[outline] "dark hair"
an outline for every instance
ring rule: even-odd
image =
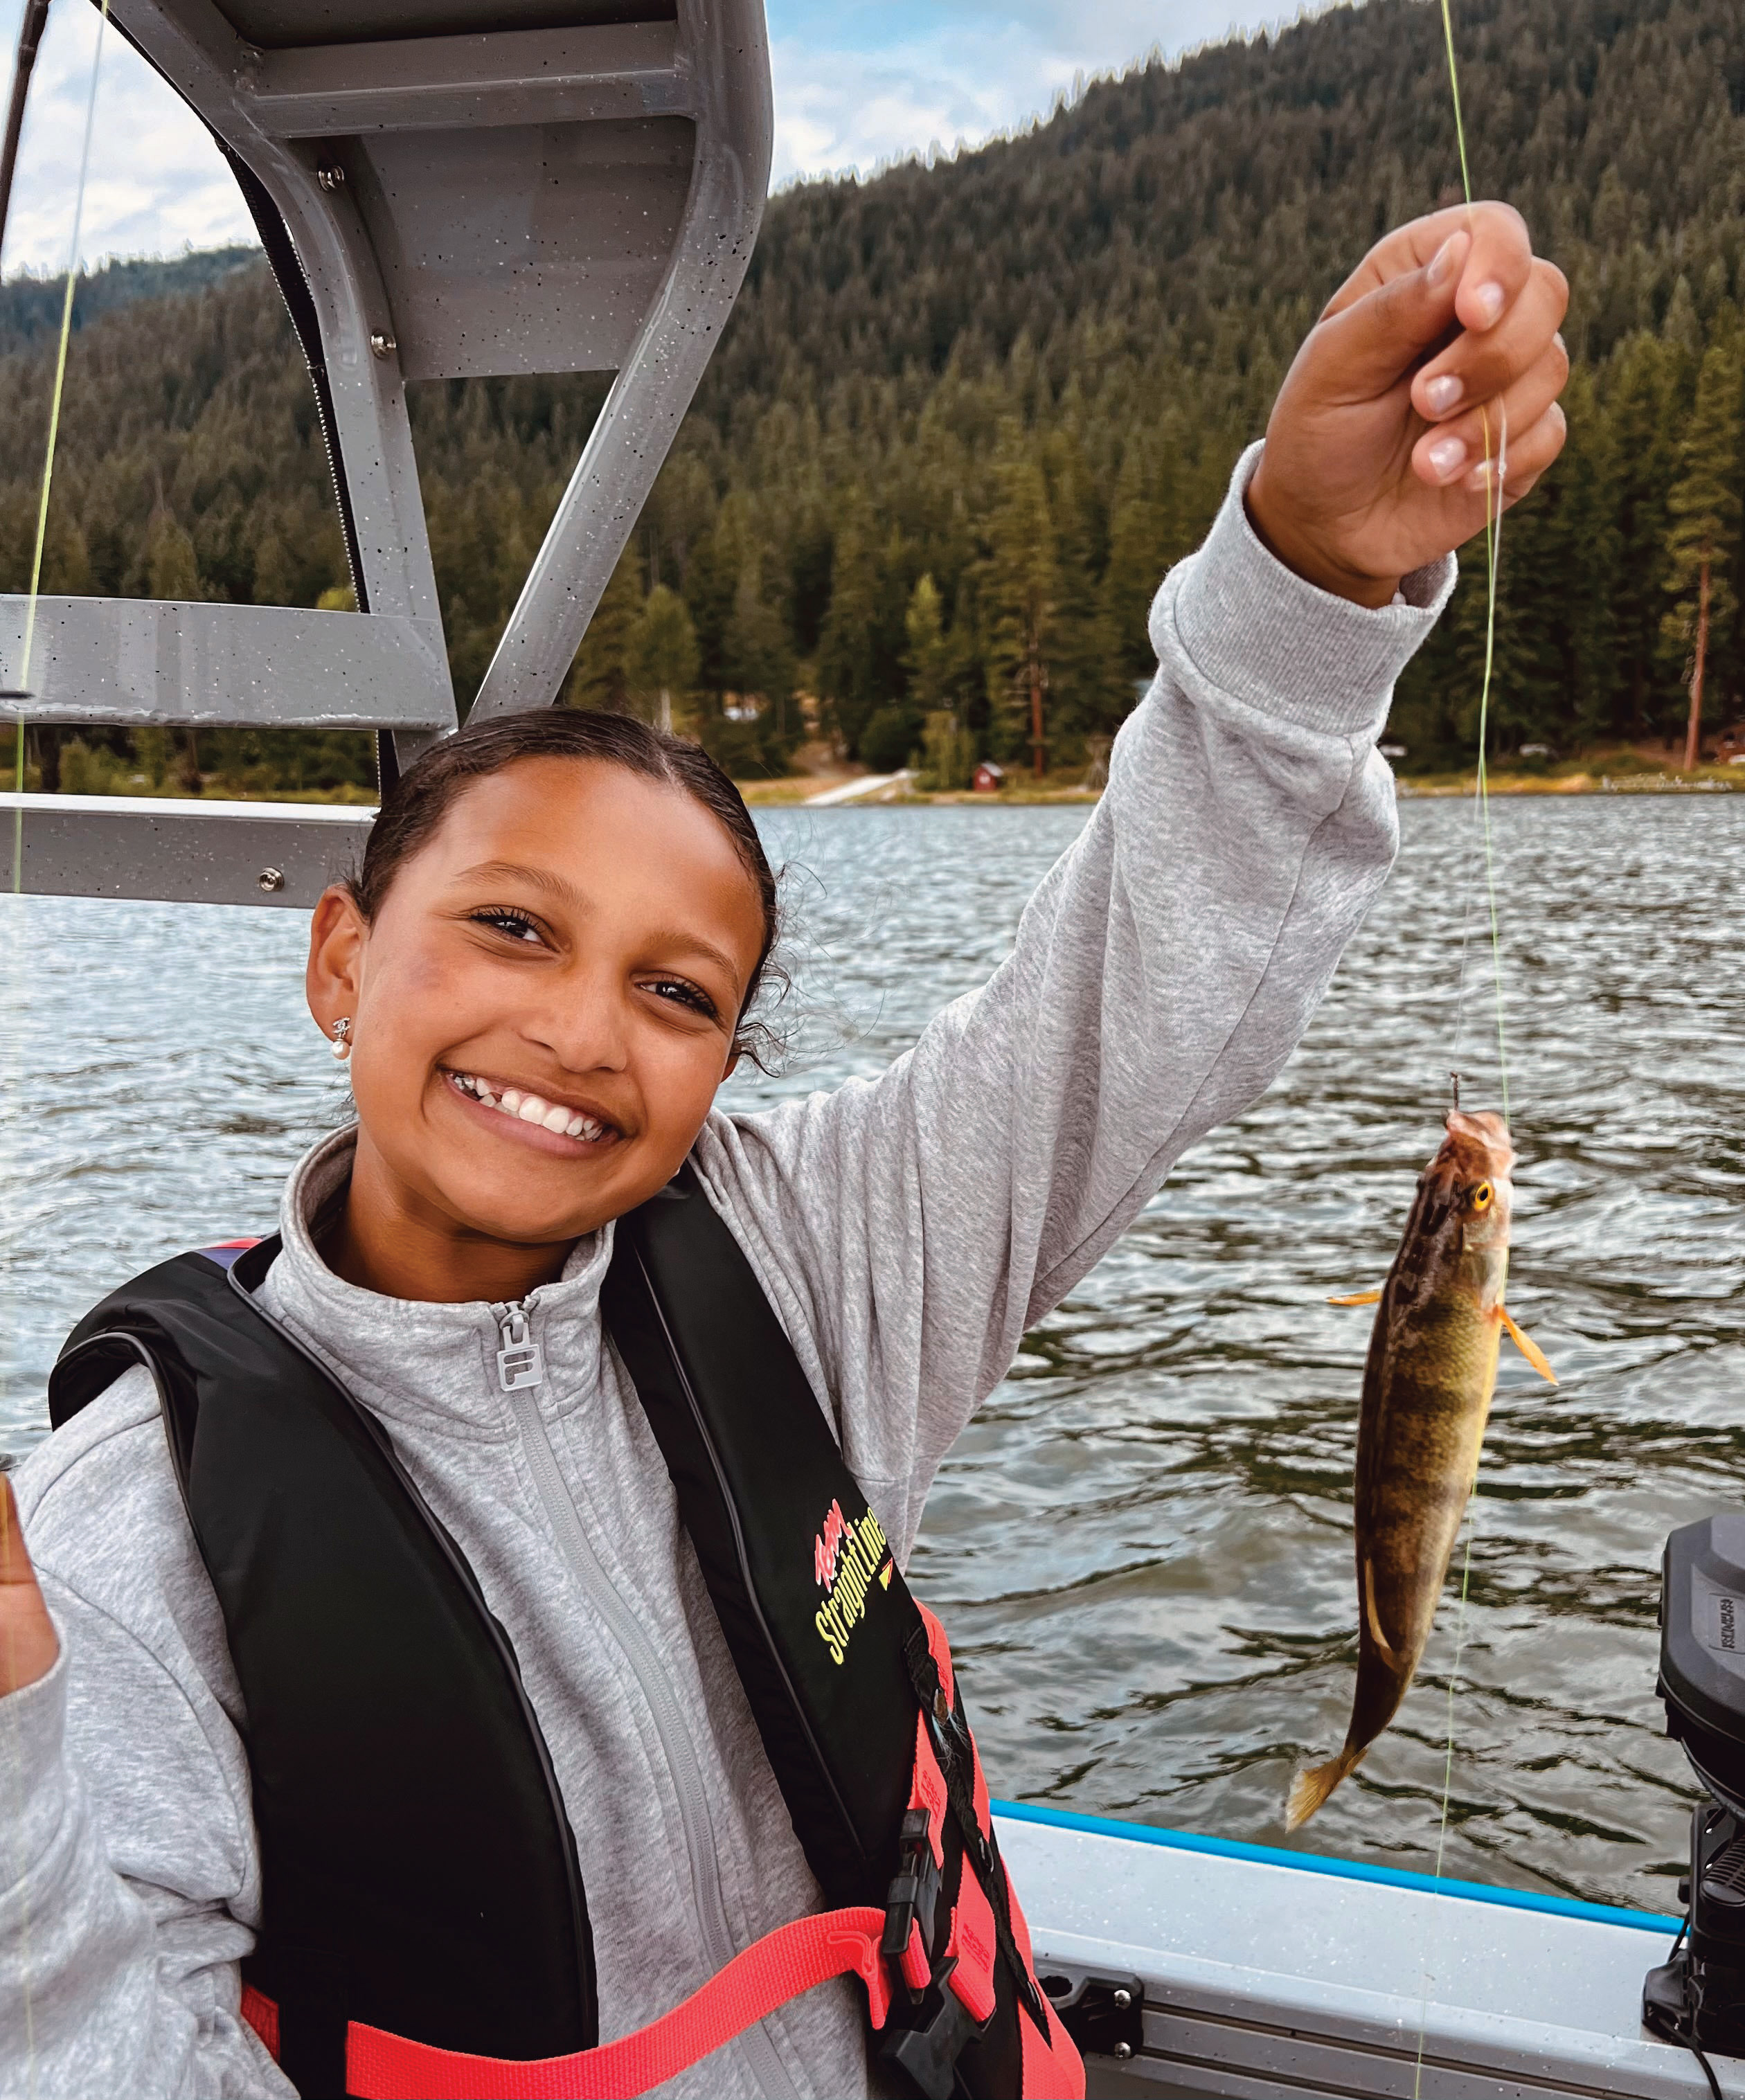
[[[551,757],[604,761],[688,793],[722,823],[758,893],[763,923],[763,942],[745,990],[736,1033],[736,1049],[766,1069],[780,1040],[766,1021],[749,1018],[754,1002],[771,978],[786,991],[786,973],[771,958],[781,930],[777,883],[745,803],[733,783],[699,743],[655,729],[632,715],[553,707],[497,716],[468,724],[425,751],[387,792],[369,836],[360,870],[345,885],[366,921],[374,921],[402,865],[431,841],[455,800],[469,783],[523,760]]]

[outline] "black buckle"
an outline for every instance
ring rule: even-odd
[[[912,1926],[919,1927],[922,1947],[931,1964],[938,1899],[942,1890],[942,1876],[933,1855],[929,1814],[924,1808],[906,1811],[899,1830],[899,1870],[889,1886],[884,1930],[879,1952],[895,1965],[909,1947]],[[909,1985],[910,1999],[918,2001],[925,1994]]]
[[[958,1963],[953,1957],[940,1965],[927,1991],[913,2005],[893,2004],[881,2037],[879,2057],[901,2067],[926,2100],[952,2100],[958,2089],[956,2064],[965,2049],[983,2037],[991,2022],[976,2022],[948,1981]]]

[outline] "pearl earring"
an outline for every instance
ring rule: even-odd
[[[351,1046],[349,1039],[351,1026],[351,1018],[343,1016],[334,1023],[331,1052],[335,1060],[343,1062],[349,1059]]]

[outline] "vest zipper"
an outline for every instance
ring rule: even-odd
[[[543,1507],[563,1552],[588,1599],[628,1661],[647,1705],[677,1796],[702,1935],[710,1965],[718,1973],[737,1953],[727,1918],[717,1851],[700,1761],[677,1693],[645,1629],[595,1553],[563,1477],[534,1392],[545,1380],[542,1349],[532,1335],[532,1297],[517,1304],[494,1305],[502,1344],[497,1353],[498,1382],[507,1396]],[[764,2026],[760,2022],[738,2037],[758,2089],[768,2100],[798,2100],[798,2095]]]

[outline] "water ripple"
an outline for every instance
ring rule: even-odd
[[[1343,1737],[1355,1652],[1349,1493],[1367,1317],[1322,1301],[1381,1280],[1443,1105],[1456,1036],[1471,1101],[1497,1095],[1488,929],[1472,910],[1464,999],[1457,993],[1471,862],[1469,810],[1426,801],[1403,805],[1402,862],[1283,1079],[1249,1115],[1204,1142],[1099,1268],[1039,1330],[941,1472],[914,1563],[917,1585],[950,1623],[998,1792],[1275,1843],[1291,1770]],[[1656,1908],[1670,1908],[1690,1785],[1654,1700],[1658,1555],[1670,1527],[1745,1497],[1745,1132],[1736,1121],[1745,952],[1728,906],[1745,874],[1745,805],[1719,796],[1700,802],[1522,802],[1495,807],[1511,1097],[1521,1163],[1511,1304],[1559,1369],[1555,1392],[1506,1356],[1480,1480],[1460,1665],[1446,1872]],[[13,899],[4,979],[6,1378],[0,1442],[19,1449],[42,1433],[41,1382],[66,1326],[117,1277],[182,1246],[267,1226],[287,1162],[340,1112],[331,1066],[302,1006],[300,915]],[[761,822],[773,852],[793,864],[800,1057],[793,1070],[735,1081],[732,1099],[752,1105],[881,1067],[1005,954],[1024,897],[1084,820],[1076,810],[770,811]],[[1423,1868],[1435,1855],[1459,1604],[1457,1568],[1420,1679],[1397,1723],[1302,1837],[1310,1848]]]

